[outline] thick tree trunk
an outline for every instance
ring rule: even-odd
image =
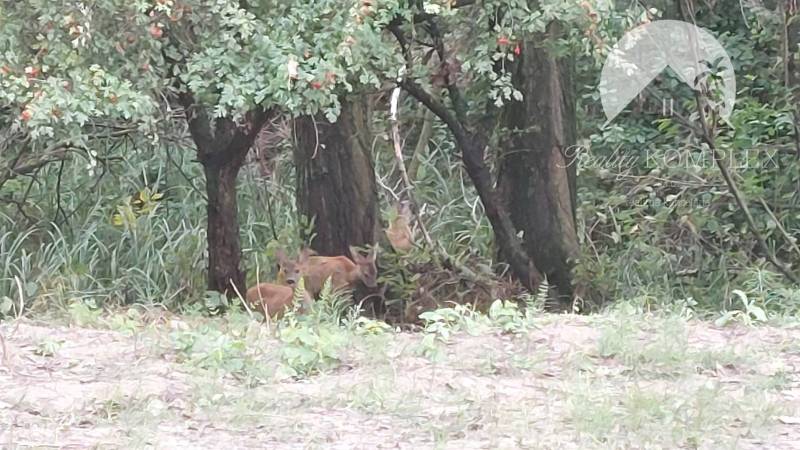
[[[795,148],[797,157],[800,158],[800,12],[796,0],[787,0],[784,7],[786,30],[785,28],[786,38],[786,81],[789,88],[794,90],[793,96],[795,105],[794,112],[794,128]]]
[[[207,276],[209,289],[224,293],[230,297],[246,291],[244,271],[240,264],[241,258],[236,185],[237,176],[246,156],[262,126],[273,113],[263,111],[259,106],[246,113],[242,121],[236,122],[229,118],[211,119],[201,105],[196,104],[192,95],[187,93],[180,95],[179,100],[184,107],[189,130],[196,147],[198,159],[203,166],[206,179],[207,205],[207,232],[209,263]]]
[[[207,208],[208,270],[208,289],[233,294],[232,286],[236,286],[240,293],[244,293],[246,288],[244,273],[240,265],[240,245],[236,183],[238,174],[243,162],[245,153],[225,160],[220,163],[204,162],[204,171],[206,179],[206,190],[208,199]]]
[[[524,48],[514,68],[513,83],[523,94],[524,100],[509,103],[504,110],[503,125],[509,132],[501,143],[502,155],[498,185],[516,228],[522,231],[527,252],[534,260],[536,265],[556,287],[560,303],[565,307],[573,298],[572,266],[579,253],[575,219],[576,197],[576,165],[574,160],[575,130],[575,110],[571,61],[564,59],[558,60],[545,49],[535,47],[533,40],[525,43]]]
[[[294,155],[297,173],[297,196],[298,212],[314,220],[313,232],[315,236],[310,246],[321,255],[349,255],[349,245],[360,246],[375,244],[379,224],[375,175],[370,152],[372,140],[370,131],[369,112],[362,99],[343,102],[341,114],[335,123],[324,121],[315,123],[313,118],[305,117],[295,120],[295,133],[296,139]]]

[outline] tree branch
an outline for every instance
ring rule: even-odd
[[[412,80],[405,78],[400,83],[401,87],[412,96],[424,105],[447,125],[458,141],[464,140],[468,139],[466,131],[454,114],[441,102],[435,98],[421,86]]]

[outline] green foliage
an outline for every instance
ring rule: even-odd
[[[290,376],[307,376],[320,371],[328,369],[337,365],[339,361],[339,352],[345,341],[342,329],[335,325],[321,325],[314,328],[306,326],[300,326],[300,322],[290,321],[279,330],[279,338],[283,345],[281,349],[283,361]]]
[[[385,322],[361,316],[356,318],[352,323],[353,330],[356,335],[376,336],[390,333],[393,331],[392,327]]]
[[[578,75],[585,83],[580,103],[590,112],[581,123],[585,140],[579,156],[579,208],[580,238],[583,252],[576,273],[578,279],[592,286],[598,301],[652,297],[651,306],[665,307],[688,300],[702,311],[720,311],[736,289],[747,293],[752,271],[767,274],[760,294],[775,299],[792,290],[765,258],[727,188],[708,148],[683,123],[698,124],[692,92],[667,72],[652,83],[637,112],[633,106],[606,128],[599,127],[606,117],[590,108],[596,101],[596,65],[602,63],[605,52],[584,56]],[[781,56],[775,53],[774,38],[782,32],[774,11],[767,13],[747,9],[736,15],[721,13],[739,5],[726,0],[709,11],[707,5],[698,9],[698,23],[717,35],[732,59],[737,77],[737,102],[728,126],[721,126],[716,137],[716,146],[750,204],[758,228],[779,258],[793,266],[795,273],[800,263],[795,236],[800,228],[797,188],[798,161],[794,154],[793,110],[795,101],[773,62]],[[640,8],[612,8],[601,12],[600,34],[605,36],[607,48],[629,28],[645,21]],[[674,99],[677,114],[663,116],[661,99]],[[790,302],[774,301],[768,307],[785,311]]]
[[[214,373],[219,372],[225,374],[229,373],[241,378],[245,378],[251,384],[261,383],[270,378],[272,374],[272,370],[262,359],[263,350],[259,344],[260,333],[251,333],[247,327],[239,326],[233,326],[227,332],[211,325],[203,325],[197,328],[174,331],[170,334],[172,346],[179,358],[179,362]]]
[[[90,327],[98,325],[103,311],[91,300],[82,301],[74,298],[68,306],[68,311],[71,323],[80,327]]]
[[[342,316],[348,299],[340,294],[332,292],[330,279],[326,280],[317,300],[306,314],[298,316],[297,311],[303,300],[304,281],[301,279],[295,291],[295,310],[287,312],[279,324],[278,337],[283,344],[281,351],[285,374],[294,377],[305,377],[337,366],[340,360],[339,353],[348,340],[349,329],[342,322]]]
[[[504,333],[522,333],[528,331],[529,327],[529,316],[519,310],[519,306],[514,301],[506,301],[496,300],[491,304],[488,314],[489,320]]]
[[[581,251],[575,272],[577,281],[590,287],[585,310],[611,300],[626,300],[644,309],[667,308],[702,314],[712,311],[753,320],[776,311],[796,313],[799,304],[797,287],[789,286],[765,260],[708,152],[678,117],[662,117],[660,98],[675,98],[677,111],[694,122],[691,91],[667,72],[652,84],[658,111],[626,112],[605,128],[596,87],[597,74],[611,46],[627,29],[674,12],[608,1],[591,5],[565,2],[485,1],[459,9],[445,2],[373,2],[367,14],[356,1],[237,2],[228,0],[144,1],[98,0],[90,5],[40,1],[3,3],[0,37],[0,318],[49,307],[68,311],[76,298],[101,307],[135,303],[158,303],[175,308],[201,303],[210,311],[225,305],[225,300],[205,291],[205,201],[201,166],[195,164],[175,95],[189,90],[213,117],[237,117],[253,107],[276,108],[288,118],[304,113],[335,119],[341,97],[390,88],[405,60],[386,24],[397,23],[411,39],[411,77],[448,105],[453,101],[437,82],[444,70],[430,50],[430,28],[412,20],[432,15],[446,35],[469,123],[487,123],[500,105],[520,98],[508,68],[528,42],[578,58],[574,82],[578,90],[579,135],[584,137],[578,170],[578,226]],[[698,5],[698,22],[718,36],[734,62],[739,93],[731,124],[720,129],[715,143],[727,158],[769,244],[781,259],[799,268],[798,163],[793,142],[797,88],[784,83],[783,55],[775,37],[782,35],[782,18],[763,4],[741,12],[737,1]],[[431,137],[419,159],[413,191],[432,239],[456,263],[480,271],[492,271],[493,235],[480,203],[462,169],[450,132],[436,119]],[[242,249],[249,282],[274,280],[275,249],[297,250],[312,221],[296,217],[289,131],[284,130],[273,178],[261,177],[252,165],[244,166],[239,196]],[[388,116],[379,106],[371,116],[376,133],[373,157],[383,205],[396,200],[398,188],[391,141],[384,131]],[[384,255],[381,277],[398,302],[411,296],[418,283],[403,267],[431,261],[433,249],[415,249],[404,255]],[[425,109],[403,97],[399,113],[407,149],[415,139]],[[524,329],[525,318],[511,306],[496,303],[492,323],[509,333]],[[54,161],[24,175],[5,171],[18,162]],[[428,317],[432,328],[457,327],[450,312]],[[347,322],[339,306],[324,302],[334,323]],[[346,325],[376,333],[383,326],[353,321]],[[553,20],[561,26],[554,39],[545,39],[543,33]],[[488,148],[486,162],[495,169],[495,149]]]
[[[63,341],[58,341],[46,338],[37,344],[34,354],[45,357],[51,357],[55,355],[64,343]]]
[[[732,294],[742,302],[742,310],[724,311],[721,317],[714,322],[718,326],[724,326],[732,322],[737,321],[747,325],[754,323],[763,323],[767,321],[767,315],[764,309],[756,304],[754,300],[749,299],[745,293],[739,290],[733,290]]]

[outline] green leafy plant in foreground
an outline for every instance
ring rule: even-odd
[[[303,296],[304,281],[301,278],[295,291],[295,309],[286,313],[279,325],[277,336],[282,343],[281,354],[285,375],[293,377],[306,376],[336,366],[339,362],[340,351],[347,341],[347,329],[341,325],[340,321],[344,308],[345,302],[341,296],[332,292],[330,279],[326,280],[318,300],[313,305],[308,313],[303,316],[296,314]]]

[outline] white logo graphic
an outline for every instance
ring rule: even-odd
[[[612,49],[603,66],[599,89],[603,108],[609,123],[664,70],[668,67],[684,82],[695,90],[701,90],[711,73],[719,82],[720,103],[709,98],[709,104],[719,111],[721,118],[727,121],[732,111],[736,95],[734,71],[729,56],[719,42],[707,31],[689,23],[671,20],[659,20],[642,25],[626,33]]]

